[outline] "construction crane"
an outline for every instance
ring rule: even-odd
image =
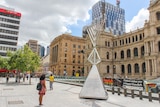
[[[120,0],[116,0],[116,3],[119,8],[120,5]]]

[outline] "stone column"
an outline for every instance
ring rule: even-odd
[[[155,72],[154,67],[154,59],[152,59],[152,66],[151,64],[152,68],[152,72]]]

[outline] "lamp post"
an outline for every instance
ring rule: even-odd
[[[82,72],[82,76],[84,76],[84,54],[85,54],[84,50],[81,50],[78,52],[83,54],[83,65]]]
[[[117,66],[113,65],[113,79],[114,77],[115,72],[116,73],[115,71],[116,67]]]

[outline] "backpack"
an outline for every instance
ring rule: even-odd
[[[40,91],[42,88],[42,87],[41,83],[37,83],[37,85],[36,89]]]

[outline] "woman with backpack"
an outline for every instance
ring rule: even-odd
[[[42,86],[41,90],[39,90],[39,105],[42,105],[43,96],[44,96],[46,92],[46,88],[45,75],[43,73],[40,78],[40,82]]]

